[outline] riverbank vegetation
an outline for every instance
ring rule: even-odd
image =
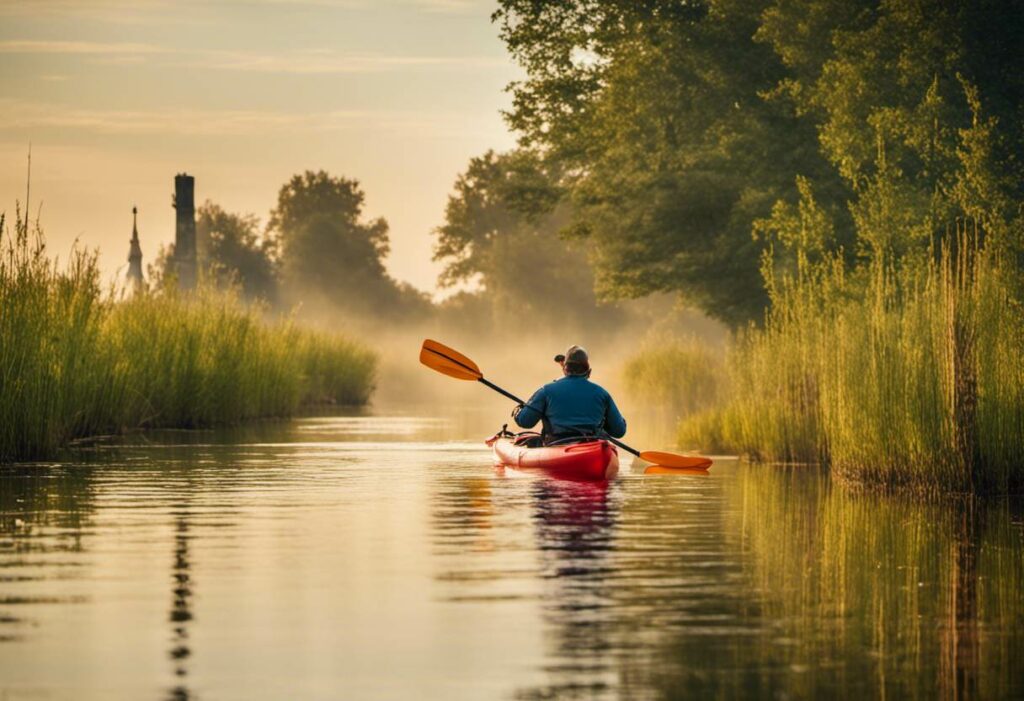
[[[635,355],[627,361],[623,369],[623,380],[631,399],[639,404],[666,408],[676,417],[687,416],[717,404],[721,376],[723,371],[720,360],[714,349],[696,338],[658,335],[647,340]]]
[[[680,426],[680,443],[692,448],[738,452],[766,461],[826,462],[839,478],[855,483],[925,490],[1015,492],[1024,487],[1020,456],[1024,454],[1024,361],[1019,349],[1024,337],[1024,315],[1013,294],[1015,280],[1009,279],[1004,260],[972,243],[972,234],[964,231],[958,250],[943,249],[934,258],[897,269],[875,266],[852,277],[840,266],[817,272],[781,294],[763,329],[751,329],[737,336],[724,366],[720,405],[685,417]],[[675,391],[688,392],[683,383]]]
[[[520,133],[522,147],[542,152],[572,215],[562,234],[587,239],[600,295],[611,299],[667,290],[733,327],[734,339],[723,367],[719,405],[688,417],[680,435],[688,447],[736,449],[765,460],[825,461],[844,480],[877,486],[933,490],[1017,491],[1024,487],[1024,367],[1021,362],[1024,244],[1024,173],[1018,156],[1024,149],[1024,80],[1004,58],[1024,50],[1023,18],[1010,1],[958,6],[940,2],[816,0],[675,3],[583,0],[555,4],[502,0],[496,17],[508,48],[527,73],[514,87],[509,121]]]
[[[170,292],[144,293],[122,301],[103,289],[95,255],[77,249],[63,266],[48,256],[39,235],[31,236],[22,223],[11,236],[0,222],[0,429],[0,461],[34,459],[50,455],[73,439],[141,427],[197,427],[294,413],[304,403],[327,401],[348,404],[366,403],[373,384],[377,356],[361,345],[343,337],[304,329],[286,320],[267,320],[256,307],[246,306],[232,293],[208,289],[187,297]]]

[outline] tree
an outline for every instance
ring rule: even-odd
[[[259,219],[253,214],[231,214],[215,203],[207,201],[197,209],[196,229],[197,233],[197,256],[202,280],[220,287],[238,286],[243,296],[250,300],[261,300],[274,304],[277,299],[277,274],[272,241],[259,237]],[[174,243],[162,247],[147,271],[155,289],[164,287],[173,276],[174,256]]]
[[[1024,141],[1024,79],[1009,57],[1024,54],[1024,17],[1010,0],[953,3],[937,0],[574,0],[552,4],[536,0],[502,0],[494,17],[512,54],[526,68],[527,78],[512,85],[514,102],[508,118],[524,143],[539,148],[567,174],[563,182],[574,204],[574,230],[595,244],[599,292],[607,296],[632,296],[673,289],[715,316],[735,323],[758,315],[766,299],[757,268],[770,236],[778,243],[803,240],[800,232],[779,230],[802,221],[793,208],[813,209],[828,246],[848,262],[923,253],[961,218],[970,216],[989,238],[1019,246],[1022,228],[1016,205],[1024,194],[1024,164],[1019,157]],[[775,248],[777,264],[794,255],[783,245]]]
[[[750,235],[753,221],[769,214],[774,201],[794,194],[796,172],[827,172],[827,164],[817,151],[812,127],[786,107],[760,97],[783,77],[783,66],[770,47],[752,40],[765,2],[664,2],[624,0],[577,0],[559,3],[504,0],[495,16],[510,50],[527,71],[527,79],[512,85],[514,103],[507,118],[526,144],[534,145],[563,167],[574,213],[573,231],[594,245],[598,292],[605,298],[642,296],[660,290],[680,292],[686,302],[732,324],[758,317],[767,300],[758,272],[762,245]]]
[[[362,218],[365,195],[356,180],[332,176],[323,171],[309,171],[294,177],[280,189],[276,208],[272,211],[267,230],[279,248],[283,282],[291,298],[313,303],[318,307],[367,314],[384,310],[392,312],[409,312],[420,309],[426,303],[423,295],[407,285],[400,285],[387,274],[382,260],[389,253],[388,223],[382,218],[366,222]]]
[[[1020,114],[1024,106],[1024,78],[1008,67],[1007,58],[1024,52],[1024,19],[1015,3],[995,0],[981,3],[905,0],[853,3],[788,0],[774,4],[758,33],[788,65],[789,77],[779,85],[775,95],[815,121],[822,152],[850,189],[845,203],[851,213],[860,257],[871,260],[912,258],[926,252],[962,219],[968,216],[994,244],[1015,245],[1009,232],[1020,223],[1016,204],[1024,194],[1024,169],[1018,155],[1024,143]],[[808,22],[813,26],[815,38],[792,29]]]
[[[470,161],[466,171],[456,181],[454,194],[449,197],[444,224],[435,230],[436,241],[434,259],[446,263],[439,282],[444,288],[466,283],[479,285],[495,319],[513,315],[523,323],[554,328],[578,327],[596,319],[598,307],[593,290],[593,274],[581,247],[561,240],[557,234],[568,221],[567,206],[562,200],[563,194],[536,155],[524,150],[499,155],[491,151]],[[464,296],[458,302],[458,308],[471,308]]]
[[[198,209],[196,226],[200,260],[206,275],[220,285],[238,284],[244,296],[250,299],[261,299],[272,303],[276,301],[277,293],[276,272],[271,241],[259,237],[259,219],[253,214],[240,215],[227,212],[214,203],[207,201]]]

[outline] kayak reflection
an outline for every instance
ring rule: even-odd
[[[611,609],[615,569],[612,562],[616,545],[616,525],[620,510],[618,486],[611,482],[590,482],[544,479],[536,479],[530,485],[532,520],[540,558],[540,576],[550,584],[541,601],[541,614],[548,630],[548,662],[545,668],[550,680],[545,688],[532,691],[539,699],[578,695],[591,698],[603,695],[616,686],[617,672],[613,655],[614,619]]]

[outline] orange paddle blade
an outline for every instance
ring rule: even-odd
[[[696,456],[684,456],[671,453],[656,451],[644,451],[640,453],[640,458],[648,462],[661,466],[675,468],[685,468],[706,470],[713,464],[709,458]]]
[[[425,339],[419,357],[421,363],[434,370],[454,378],[464,380],[478,380],[484,376],[478,367],[472,360],[458,352],[434,340]]]
[[[659,465],[650,465],[645,468],[644,475],[685,475],[708,476],[710,472],[705,468],[683,468],[667,467]]]

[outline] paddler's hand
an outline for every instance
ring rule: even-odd
[[[513,410],[511,414],[512,418],[515,419],[519,416],[518,415],[525,405],[523,404],[518,404]]]

